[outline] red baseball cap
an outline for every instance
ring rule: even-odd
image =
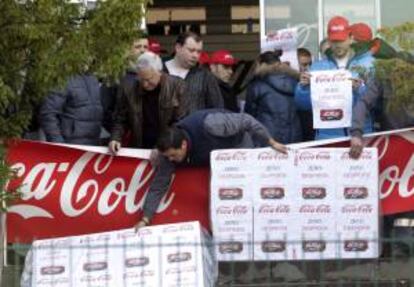
[[[367,24],[363,23],[356,23],[352,25],[351,24],[350,30],[351,28],[351,33],[355,41],[360,42],[368,42],[372,40],[373,36],[372,30],[371,29]]]
[[[202,65],[206,65],[204,64],[208,65],[210,62],[210,58],[209,54],[205,51],[202,51],[200,54],[199,60],[199,64]]]
[[[237,59],[235,59],[231,53],[227,50],[218,50],[212,54],[210,61],[211,64],[219,64],[231,66],[237,63]]]
[[[158,55],[161,54],[162,50],[161,44],[156,40],[152,38],[153,39],[148,39],[149,45],[148,50]]]
[[[351,31],[349,23],[347,19],[343,17],[339,16],[334,16],[336,17],[331,18],[328,24],[328,39],[331,41],[342,41],[346,40],[349,36]]]

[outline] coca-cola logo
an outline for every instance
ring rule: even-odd
[[[348,205],[344,205],[341,210],[343,214],[368,214],[373,213],[374,210],[373,205],[369,204],[346,204]]]
[[[82,244],[87,244],[103,242],[108,241],[111,239],[111,234],[102,234],[94,236],[89,236],[82,238],[81,238],[79,242]]]
[[[277,253],[284,252],[286,249],[286,242],[284,241],[263,241],[261,244],[261,248],[264,253]]]
[[[99,271],[107,269],[108,265],[107,262],[92,262],[90,263],[85,263],[83,266],[83,270],[87,272]]]
[[[173,233],[186,231],[190,231],[194,230],[194,226],[190,224],[180,224],[178,225],[174,225],[163,228],[163,233]]]
[[[263,187],[262,189],[261,187],[260,194],[262,199],[280,199],[284,198],[285,194],[285,191],[283,187]]]
[[[311,152],[300,152],[299,155],[299,160],[302,161],[311,161],[315,159],[315,155]]]
[[[367,146],[378,148],[378,158],[383,166],[379,178],[380,199],[384,200],[391,196],[393,192],[398,194],[394,200],[391,200],[392,203],[387,204],[387,209],[392,209],[394,213],[409,210],[406,205],[404,210],[398,209],[401,205],[399,200],[403,201],[414,197],[414,155],[412,151],[412,147],[414,143],[414,131],[407,132],[392,135],[376,137],[367,142]],[[395,158],[395,155],[398,155],[398,162]]]
[[[345,200],[346,199],[364,199],[368,197],[368,189],[365,187],[359,186],[356,186],[352,187],[345,187],[343,192]]]
[[[295,36],[293,31],[292,31],[286,30],[288,31],[273,31],[268,33],[267,36],[267,41],[284,41],[293,40]]]
[[[247,214],[250,210],[250,208],[248,206],[244,205],[236,205],[234,206],[219,206],[216,211],[217,214],[220,215],[242,215]]]
[[[344,243],[344,251],[349,252],[362,252],[367,250],[368,248],[368,241],[366,240],[345,240]]]
[[[320,117],[321,121],[337,121],[342,119],[344,115],[343,110],[341,109],[328,109],[324,110],[321,110],[320,113]]]
[[[287,160],[289,155],[280,153],[274,151],[265,151],[259,153],[257,159],[263,161],[274,161]]]
[[[125,267],[129,268],[136,267],[141,267],[149,264],[149,258],[144,256],[144,257],[129,258],[125,259]]]
[[[303,241],[302,244],[302,250],[305,252],[321,252],[325,251],[326,247],[326,242],[322,240],[312,240],[308,241]]]
[[[219,251],[221,254],[236,253],[241,253],[243,250],[243,242],[233,241],[231,242],[223,242],[219,243]]]
[[[192,258],[191,253],[187,252],[181,252],[177,253],[169,254],[167,257],[167,261],[170,263],[174,263],[188,261]]]
[[[370,160],[374,158],[373,156],[374,156],[372,152],[371,151],[367,151],[363,150],[358,160]],[[355,159],[351,158],[349,152],[347,151],[345,152],[343,152],[341,156],[341,160],[348,160],[355,161]]]
[[[33,243],[33,247],[36,248],[49,248],[53,250],[53,252],[55,248],[58,250],[67,247],[69,247],[72,242],[72,239],[70,238],[66,238],[64,239],[58,239],[42,241],[37,241]]]
[[[65,267],[63,266],[46,266],[41,268],[40,273],[43,275],[56,275],[64,273],[65,269]]]
[[[331,158],[330,152],[328,151],[310,152],[312,151],[302,151],[304,152],[300,152],[298,157],[300,161],[305,161],[324,160],[330,160]]]
[[[322,187],[306,187],[302,188],[302,197],[305,199],[321,199],[325,198],[327,194],[326,192],[326,188]]]
[[[277,214],[284,213],[286,214],[290,212],[290,206],[286,204],[272,205],[265,204],[265,205],[260,206],[259,210],[259,214]]]
[[[326,204],[315,205],[311,205],[307,204],[306,205],[302,205],[299,210],[300,213],[320,214],[326,214],[331,213],[331,206]]]
[[[348,73],[342,72],[338,72],[333,75],[325,74],[320,74],[315,76],[315,82],[318,83],[334,83],[347,81],[349,78],[349,77]]]
[[[114,212],[120,204],[124,201],[126,214],[136,214],[143,206],[144,196],[153,172],[147,161],[140,161],[129,180],[129,185],[126,178],[118,177],[113,178],[104,186],[93,176],[102,176],[107,172],[113,162],[113,156],[84,152],[77,161],[72,164],[67,162],[55,163],[42,162],[30,167],[23,163],[16,163],[11,167],[16,170],[17,180],[13,180],[13,185],[21,184],[22,202],[10,207],[9,212],[17,214],[26,219],[37,217],[56,218],[49,211],[35,204],[44,200],[51,192],[56,190],[58,174],[60,179],[64,176],[64,180],[61,188],[59,201],[61,212],[68,217],[78,217],[95,207],[99,215],[107,216]],[[156,212],[161,212],[170,206],[175,195],[175,193],[163,198]],[[87,178],[83,174],[88,174]],[[30,201],[30,204],[24,203]]]
[[[243,151],[237,151],[233,152],[218,152],[215,158],[216,161],[246,161],[247,159],[247,152]]]
[[[222,200],[238,200],[242,198],[243,196],[243,190],[240,188],[220,188],[219,191],[219,198]]]
[[[11,206],[9,212],[18,214],[26,219],[37,217],[54,218],[55,216],[45,209],[35,204],[44,200],[52,191],[56,191],[57,180],[63,180],[59,201],[61,212],[68,217],[78,217],[95,207],[99,215],[107,216],[115,211],[120,204],[124,203],[126,214],[135,214],[142,209],[145,199],[144,195],[146,191],[153,172],[147,161],[140,161],[127,184],[127,178],[119,177],[112,178],[104,186],[97,177],[102,176],[107,172],[113,162],[113,157],[108,155],[85,152],[73,163],[63,162],[39,163],[30,168],[25,163],[16,163],[11,167],[16,170],[17,179],[12,184],[21,184],[22,202]],[[175,195],[174,193],[162,199],[157,212],[162,212],[170,206]]]

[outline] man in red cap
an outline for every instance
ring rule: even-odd
[[[230,84],[230,80],[233,74],[233,68],[237,61],[233,56],[228,50],[218,50],[211,55],[210,62],[210,70],[217,79],[220,87],[224,102],[224,107],[229,110],[237,112],[239,111],[237,96],[233,88]]]
[[[153,38],[149,38],[148,41],[148,50],[153,53],[159,55],[162,53],[162,49],[161,44],[157,40]]]
[[[210,57],[208,53],[209,52],[203,51],[201,51],[199,59],[199,65],[203,66],[204,67],[208,68],[210,64]]]
[[[329,21],[327,31],[330,48],[326,54],[327,58],[316,62],[312,64],[310,71],[318,71],[344,69],[348,70],[352,73],[353,91],[353,106],[365,94],[366,90],[365,82],[373,76],[373,65],[374,59],[370,52],[354,49],[352,45],[353,44],[352,31],[348,21],[345,17],[336,16]],[[296,89],[295,96],[295,101],[299,109],[304,110],[312,110],[312,105],[310,91],[310,73],[305,72],[301,73],[300,82]],[[315,139],[328,139],[351,135],[349,128],[333,128],[331,129],[317,129]],[[363,126],[363,132],[368,133],[373,131],[373,125],[371,117],[367,116]],[[356,138],[353,140],[361,142],[363,141]]]

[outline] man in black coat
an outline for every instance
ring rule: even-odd
[[[204,68],[198,65],[199,58],[203,47],[203,43],[200,36],[192,32],[187,32],[178,36],[175,46],[175,57],[165,63],[165,71],[169,74],[185,80],[190,99],[190,113],[201,109],[214,108],[223,108],[224,105],[220,90],[217,81],[211,72]]]

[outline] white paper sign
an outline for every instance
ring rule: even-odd
[[[359,161],[349,158],[349,148],[319,148],[291,151],[286,156],[267,148],[265,149],[214,151],[211,155],[212,170],[211,175],[211,218],[213,234],[215,239],[218,261],[269,260],[317,260],[341,258],[375,258],[379,256],[379,228],[378,157],[376,148],[365,148]]]
[[[333,70],[331,71],[319,71],[311,72],[311,81],[310,85],[313,117],[313,128],[318,129],[343,128],[351,127],[352,116],[353,96],[352,89],[351,72],[344,70]]]
[[[281,59],[282,62],[288,62],[292,68],[299,70],[298,59],[297,55],[298,37],[298,31],[296,27],[292,28],[284,29],[270,32],[261,41],[261,51],[262,53],[267,51],[282,50],[283,52]]]
[[[198,222],[181,223],[141,228],[137,233],[132,229],[73,237],[35,241],[31,251],[33,255],[30,268],[32,287],[58,286],[63,287],[75,286],[77,287],[136,286],[160,287],[165,286],[192,286],[207,287],[214,286],[217,276],[217,263],[211,243],[211,238],[203,232]]]

